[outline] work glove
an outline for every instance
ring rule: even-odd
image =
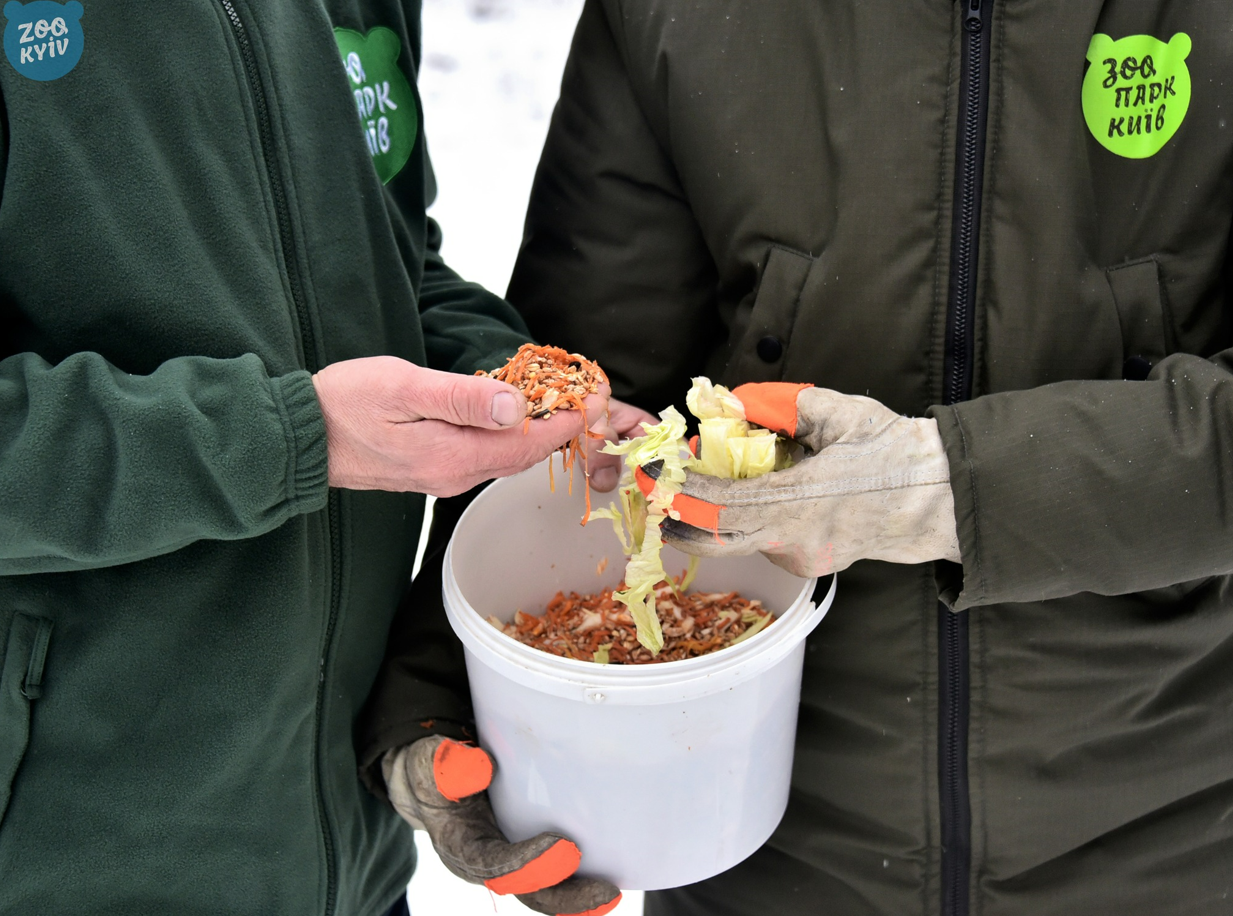
[[[864,558],[911,564],[941,559],[959,561],[960,557],[948,463],[935,419],[903,417],[873,399],[798,384],[758,383],[739,386],[732,393],[743,403],[748,421],[796,440],[805,455],[793,466],[752,479],[732,480],[688,472],[681,494],[674,499],[672,515],[661,525],[664,539],[685,552],[705,556],[763,553],[775,564],[801,577],[827,575]],[[638,474],[644,493],[653,486],[652,475]]]
[[[389,751],[382,757],[382,769],[391,805],[412,826],[426,831],[443,863],[454,874],[470,883],[481,884],[496,894],[513,894],[533,911],[554,916],[602,916],[617,906],[622,896],[618,888],[605,881],[575,875],[582,853],[569,839],[548,832],[518,843],[509,843],[499,829],[485,791],[494,773],[491,758],[481,748],[433,735]]]

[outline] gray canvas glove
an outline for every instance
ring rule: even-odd
[[[434,735],[386,752],[381,762],[389,799],[396,811],[415,827],[426,831],[443,863],[451,872],[469,883],[481,884],[498,894],[515,894],[521,902],[536,912],[558,916],[604,916],[620,902],[621,892],[609,882],[574,875],[582,856],[575,844],[560,835],[545,833],[518,843],[509,843],[497,826],[486,792],[493,773],[492,761],[482,749]]]
[[[690,472],[673,508],[681,519],[665,519],[662,530],[665,540],[682,550],[705,557],[762,552],[777,565],[801,577],[839,572],[861,558],[908,563],[960,559],[948,463],[935,420],[905,418],[872,399],[783,382],[741,385],[732,393],[743,402],[749,421],[789,436],[802,445],[806,456],[791,468],[748,480],[727,480]]]

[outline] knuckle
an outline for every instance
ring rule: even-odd
[[[450,419],[461,424],[469,425],[477,414],[476,406],[477,394],[471,386],[459,383],[455,383],[448,386],[446,394],[446,402],[445,407],[448,411]]]

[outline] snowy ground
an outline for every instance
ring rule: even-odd
[[[443,256],[463,276],[503,294],[516,258],[527,197],[555,100],[572,33],[582,6],[581,0],[423,0],[424,55],[419,84],[425,110],[424,126],[439,185],[439,197],[429,213],[441,223],[444,234]],[[483,888],[461,882],[446,870],[421,832],[416,835],[422,862],[407,892],[413,916],[483,916],[530,913],[514,899],[494,897]],[[612,916],[641,916],[642,894],[631,891]]]

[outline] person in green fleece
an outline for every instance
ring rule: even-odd
[[[420,51],[418,2],[195,0],[185,3],[12,0],[3,6],[4,61],[0,61],[0,784],[0,914],[375,916],[400,907],[415,859],[409,819],[455,838],[454,866],[511,892],[543,892],[539,906],[571,914],[611,903],[616,889],[566,878],[578,853],[560,837],[511,846],[495,833],[482,795],[484,754],[424,730],[390,805],[366,791],[359,780],[351,732],[380,663],[389,623],[406,591],[427,493],[446,496],[535,463],[584,430],[576,411],[521,427],[526,403],[513,387],[471,374],[500,365],[530,335],[508,303],[453,274],[439,258],[440,232],[424,212],[434,193],[414,81]]]
[[[647,893],[646,916],[1149,916],[1232,913],[1233,811],[1233,151],[1231,4],[1183,0],[586,0],[529,205],[524,240],[507,295],[536,332],[601,362],[617,397],[653,410],[683,399],[693,375],[737,388],[749,415],[793,434],[810,449],[794,469],[727,484],[689,474],[684,491],[713,507],[666,535],[698,553],[757,552],[801,574],[838,574],[836,603],[807,642],[792,789],[786,816],[766,846],[732,870],[693,886]]]

